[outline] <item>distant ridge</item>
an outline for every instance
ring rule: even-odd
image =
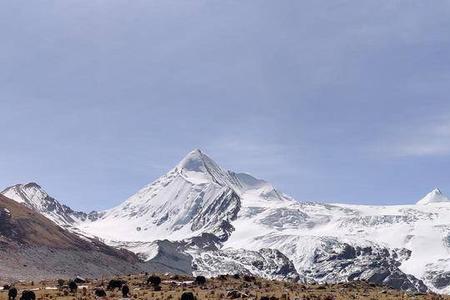
[[[416,203],[420,205],[425,205],[433,203],[450,203],[450,198],[443,194],[439,188],[436,188],[429,193],[423,198]]]

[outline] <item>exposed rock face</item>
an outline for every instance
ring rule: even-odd
[[[433,285],[437,288],[440,289],[447,287],[450,285],[450,272],[444,272],[446,273],[437,274],[432,280]]]
[[[226,241],[234,229],[230,222],[236,219],[240,208],[240,197],[232,190],[230,189],[225,191],[220,195],[213,202],[208,204],[196,213],[192,221],[191,230],[196,231],[204,228],[208,228],[208,231],[214,234],[222,241]]]
[[[445,259],[441,259],[432,263],[431,263],[426,266],[424,280],[428,285],[433,287],[433,288],[441,293],[450,294],[450,272],[446,270],[448,270],[450,263],[450,258]]]
[[[341,243],[337,241],[328,240],[328,244],[321,248],[317,248],[314,253],[313,267],[308,270],[308,278],[332,283],[345,281],[364,280],[377,284],[384,284],[390,287],[403,290],[424,292],[428,291],[426,285],[420,280],[411,275],[406,274],[399,269],[402,260],[408,259],[411,253],[408,249],[397,249],[390,251],[389,249],[372,246],[362,247],[357,246],[355,247],[346,243]]]
[[[297,272],[292,262],[283,254],[280,251],[272,249],[261,249],[258,251],[252,251],[240,249],[226,249],[222,250],[202,252],[194,256],[193,266],[195,274],[209,276],[216,276],[222,274],[234,274],[255,275],[267,278],[287,279],[299,278],[300,276]]]
[[[162,241],[156,241],[157,249],[154,257],[149,260],[151,263],[164,266],[173,269],[176,273],[185,274],[192,274],[192,256],[182,251],[181,246],[179,243],[164,240]]]

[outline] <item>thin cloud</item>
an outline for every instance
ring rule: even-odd
[[[424,125],[420,125],[414,128],[410,128],[406,131],[396,134],[395,138],[391,139],[389,143],[393,146],[383,147],[385,149],[389,149],[390,154],[397,156],[441,156],[450,154],[450,117],[449,119],[441,120],[437,122],[432,122]]]
[[[216,139],[206,146],[206,150],[211,152],[218,161],[223,163],[225,167],[230,168],[238,165],[240,169],[233,168],[234,171],[249,172],[256,176],[262,176],[265,174],[270,174],[274,176],[280,175],[277,173],[281,171],[284,175],[297,170],[289,160],[289,153],[293,150],[290,146],[268,141],[264,141],[252,139],[226,136]]]

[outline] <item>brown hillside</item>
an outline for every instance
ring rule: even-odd
[[[46,246],[58,249],[90,249],[91,246],[89,242],[85,241],[73,234],[57,225],[40,214],[28,208],[23,205],[1,195],[0,196],[0,210],[4,210],[0,215],[0,235],[21,244],[37,246]],[[9,217],[7,212],[3,209],[9,210]]]
[[[98,240],[79,236],[57,225],[39,213],[32,210],[19,203],[0,195],[0,279],[39,279],[59,276],[70,277],[75,275],[90,276],[96,276],[148,271],[171,271],[171,269],[163,265],[146,262],[141,262],[137,256],[129,251],[116,249],[105,244]]]

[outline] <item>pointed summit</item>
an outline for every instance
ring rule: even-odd
[[[39,206],[43,200],[49,197],[49,196],[46,192],[41,186],[34,182],[30,182],[25,184],[17,184],[9,187],[2,191],[1,194],[19,203],[24,203],[31,208],[35,206]]]
[[[439,188],[435,188],[434,190],[429,193],[415,204],[424,205],[432,203],[441,203],[446,202],[450,203],[450,199],[445,195],[443,194]]]
[[[203,154],[200,149],[194,149],[194,150],[188,153],[180,162],[177,166],[178,169],[181,170],[183,169],[187,171],[200,172],[204,172],[206,171],[205,167],[204,158],[206,155]]]
[[[176,169],[185,179],[193,183],[198,184],[211,182],[215,182],[223,185],[228,182],[227,173],[223,170],[210,158],[199,149],[195,149],[188,153],[180,162],[177,166]]]

